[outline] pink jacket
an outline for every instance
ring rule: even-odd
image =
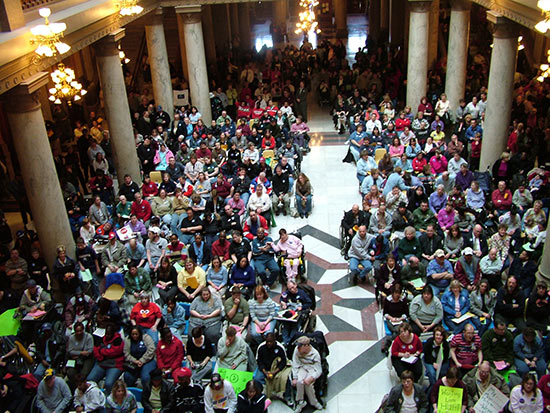
[[[277,244],[273,244],[273,250],[277,252],[280,251],[286,251],[288,258],[297,258],[301,256],[303,249],[303,244],[301,240],[297,237],[292,235],[288,235],[288,238],[286,242],[279,241]]]
[[[436,155],[435,155],[431,158],[429,163],[431,167],[432,173],[436,174],[440,174],[446,171],[447,169],[447,159],[443,156],[442,156],[438,159]]]

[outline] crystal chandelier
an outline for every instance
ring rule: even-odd
[[[77,101],[88,92],[83,89],[81,84],[75,80],[75,74],[73,70],[65,67],[63,63],[58,64],[58,69],[51,73],[51,77],[55,87],[49,89],[50,96],[49,100],[58,105],[62,103],[62,100],[66,100],[69,105],[71,105],[71,101]]]
[[[536,79],[540,82],[544,82],[546,78],[550,77],[550,64],[547,64],[550,63],[550,50],[548,50],[547,53],[548,56],[547,59],[548,63],[543,64],[540,65],[541,74]]]
[[[535,25],[535,29],[541,33],[546,33],[550,28],[550,0],[538,0],[537,7],[541,9],[544,19],[539,22]]]
[[[63,33],[66,29],[66,24],[61,22],[59,23],[49,23],[48,17],[49,17],[52,11],[48,8],[40,8],[39,13],[45,20],[45,24],[39,25],[31,28],[31,32],[35,37],[31,40],[31,44],[38,45],[34,52],[41,57],[51,57],[57,54],[63,54],[69,51],[71,47],[65,43],[64,43],[59,40],[63,38]]]
[[[139,6],[137,0],[120,0],[118,4],[121,16],[129,16],[137,14],[139,14],[143,11],[143,7]]]
[[[295,33],[298,34],[302,33],[307,34],[311,31],[314,31],[319,34],[321,30],[318,27],[318,23],[316,20],[314,8],[320,3],[316,0],[301,0],[300,5],[304,10],[299,13],[299,21],[296,25]]]

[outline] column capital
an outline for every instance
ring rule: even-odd
[[[452,11],[469,11],[471,7],[471,2],[468,0],[450,0],[451,8]]]
[[[121,40],[125,35],[125,28],[119,28],[93,44],[95,51],[97,56],[111,56],[116,55],[117,57],[119,53],[118,46]]]
[[[489,10],[487,13],[487,19],[491,24],[491,31],[494,38],[511,38],[518,37],[520,28],[518,24],[512,21],[500,14],[496,12]]]
[[[158,7],[149,13],[146,17],[147,19],[146,26],[159,25],[163,25],[164,11],[163,7]]]
[[[23,81],[3,95],[4,102],[9,102],[9,104],[4,105],[6,111],[13,113],[25,113],[41,108],[40,99],[37,92],[49,82],[49,73],[45,72],[39,72]]]
[[[182,16],[183,22],[187,24],[196,23],[201,23],[201,5],[186,5],[184,6],[178,6],[174,8],[176,13]]]
[[[409,5],[412,12],[422,13],[426,13],[430,11],[432,0],[408,0]]]

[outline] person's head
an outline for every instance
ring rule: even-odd
[[[395,283],[391,286],[390,291],[392,298],[395,302],[399,301],[400,298],[402,294],[402,288],[400,284],[399,283]]]
[[[512,291],[516,289],[518,285],[518,281],[515,275],[509,275],[506,281],[506,288],[509,290],[507,291]]]
[[[111,394],[114,399],[117,400],[123,399],[126,397],[127,393],[127,388],[125,383],[123,380],[119,379],[120,380],[116,380],[112,388]]]
[[[296,294],[298,290],[297,283],[294,281],[290,280],[288,281],[287,282],[287,289],[290,293],[295,294]]]
[[[56,249],[57,255],[59,259],[64,260],[66,256],[66,249],[64,245],[59,245]],[[19,252],[15,249],[13,249],[11,253],[11,259],[14,260],[15,260],[19,258]],[[14,259],[14,253],[16,254],[15,256],[16,258]]]
[[[145,308],[146,308],[149,306],[150,302],[150,296],[148,292],[144,291],[142,291],[139,295],[141,305]]]
[[[459,372],[457,367],[453,366],[448,369],[448,370],[445,376],[447,381],[447,383],[451,388],[455,385],[459,378]]]
[[[525,393],[529,394],[533,392],[537,393],[536,383],[536,379],[533,373],[527,372],[529,373],[525,373],[522,379],[521,386],[522,393],[527,394]]]
[[[435,256],[435,260],[441,265],[444,263],[445,259],[445,254],[444,250],[441,249],[437,249],[434,254]]]
[[[438,345],[439,345],[445,340],[446,336],[446,332],[444,328],[440,325],[439,325],[434,328],[433,332],[433,336],[434,342]]]
[[[251,400],[262,392],[261,384],[255,380],[252,380],[248,381],[245,388],[247,397]]]
[[[396,264],[396,258],[391,254],[387,256],[386,263],[389,268],[393,268]]]
[[[196,265],[194,261],[190,258],[187,258],[185,261],[184,266],[186,271],[190,274],[194,272]]]
[[[406,392],[408,392],[412,391],[414,383],[414,375],[410,370],[406,370],[402,372],[401,377],[401,381],[403,388]]]
[[[162,341],[166,343],[171,343],[173,338],[172,332],[171,331],[169,327],[163,327],[160,331],[160,336]]]
[[[211,297],[211,293],[209,289],[207,288],[205,288],[201,290],[201,297],[204,302],[208,302],[209,301]]]
[[[305,336],[302,336],[297,339],[296,344],[297,342],[297,348],[300,355],[304,355],[308,354],[311,350],[311,341],[309,337]]]
[[[444,192],[444,186],[443,184],[439,184],[436,189],[439,196],[442,196]]]
[[[410,241],[414,239],[416,234],[416,231],[414,227],[410,226],[409,226],[405,228],[404,232],[406,239],[408,239]]]
[[[536,285],[536,291],[538,296],[541,297],[545,297],[548,293],[548,289],[547,284],[543,281],[538,281]]]
[[[459,295],[462,289],[462,287],[460,281],[456,280],[452,280],[449,287],[452,292],[456,295]]]
[[[150,378],[152,386],[153,387],[158,389],[161,386],[163,377],[163,373],[161,369],[157,367],[149,373]]]
[[[434,295],[433,292],[432,287],[428,285],[425,285],[421,291],[422,297],[425,303],[430,303],[432,300]]]
[[[399,335],[402,340],[408,343],[410,339],[413,334],[412,327],[406,321],[399,326]]]
[[[219,391],[223,389],[224,383],[224,382],[219,373],[214,373],[211,378],[209,386],[214,391]]]
[[[507,330],[507,326],[506,321],[501,318],[496,318],[494,322],[494,332],[498,335],[500,336],[504,335]]]
[[[236,336],[237,332],[235,328],[231,326],[227,328],[225,334],[226,332],[226,338],[230,345],[234,343],[236,339]]]
[[[233,231],[232,232],[232,239],[234,243],[240,244],[242,241],[242,235],[240,231],[236,230],[235,230]]]
[[[254,292],[254,298],[258,301],[262,302],[268,299],[269,297],[266,290],[263,285],[259,285],[255,287]]]
[[[426,200],[422,200],[420,203],[420,209],[424,212],[426,212],[428,210],[429,206],[429,202]],[[433,225],[432,227],[432,232],[433,230]]]

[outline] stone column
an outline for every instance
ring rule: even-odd
[[[183,19],[181,15],[177,14],[176,15],[178,34],[179,47],[180,53],[181,63],[183,75],[186,81],[190,80],[189,79],[188,67],[187,60],[187,56],[185,48],[184,36],[183,25]]]
[[[432,68],[435,64],[437,60],[438,56],[438,50],[439,28],[439,20],[440,0],[432,0],[430,7],[429,16],[429,31],[428,54],[428,68]]]
[[[544,246],[540,264],[537,275],[537,279],[545,282],[550,286],[550,242],[547,241]],[[550,220],[547,227],[547,235],[550,230]]]
[[[213,20],[212,17],[212,5],[207,5],[203,6],[202,13],[202,24],[204,36],[204,40],[206,57],[208,64],[216,67],[216,58],[217,60]]]
[[[275,47],[284,46],[284,35],[287,31],[288,0],[277,0],[272,2],[273,6],[273,38],[273,42]]]
[[[389,27],[389,23],[390,1],[388,0],[380,0],[380,28],[382,33],[386,33],[388,31]]]
[[[49,142],[41,109],[40,101],[37,91],[48,83],[49,77],[48,73],[40,72],[22,82],[3,96],[5,108],[13,137],[13,141],[19,161],[24,184],[35,226],[40,240],[40,244],[47,262],[51,267],[56,256],[56,248],[60,245],[65,245],[68,254],[74,257],[75,246]]]
[[[163,15],[162,8],[158,8],[147,16],[145,28],[147,47],[149,58],[155,105],[161,106],[171,117],[174,109],[173,95],[170,71],[163,24]]]
[[[429,14],[431,1],[426,1],[408,0],[410,7],[409,33],[408,52],[407,79],[407,87],[406,104],[412,108],[413,113],[416,113],[419,104],[422,97],[426,95],[427,87],[428,57]]]
[[[334,8],[335,19],[336,31],[336,38],[346,38],[348,33],[347,28],[347,0],[333,0]]]
[[[181,6],[175,7],[176,13],[182,14],[185,45],[186,49],[189,74],[190,97],[193,105],[197,106],[201,114],[205,124],[210,124],[212,117],[210,100],[209,95],[209,85],[206,62],[201,21],[201,5],[191,5],[189,6]]]
[[[493,35],[493,46],[491,57],[488,85],[487,107],[485,116],[480,165],[480,171],[484,171],[491,167],[505,149],[508,137],[507,133],[511,118],[514,78],[516,66],[518,45],[517,40],[519,30],[515,23],[492,11],[487,11],[487,19],[492,23]]]
[[[233,42],[234,47],[237,42],[240,48],[241,41],[240,36],[239,13],[238,4],[234,3],[228,5],[230,14],[231,28]]]
[[[101,88],[103,92],[106,117],[110,126],[110,133],[113,151],[115,168],[119,182],[123,182],[125,174],[129,174],[135,182],[141,182],[140,169],[134,138],[132,125],[125,84],[117,46],[124,35],[124,29],[118,29],[94,44]]]
[[[239,3],[239,13],[240,23],[239,30],[241,42],[241,47],[245,50],[249,50],[253,46],[251,37],[250,14],[249,3]]]
[[[466,0],[451,0],[451,9],[449,33],[448,53],[447,62],[447,73],[445,87],[445,91],[450,104],[453,120],[455,117],[456,109],[458,108],[460,99],[464,98],[465,93],[466,71],[469,42],[470,8],[471,3]]]

